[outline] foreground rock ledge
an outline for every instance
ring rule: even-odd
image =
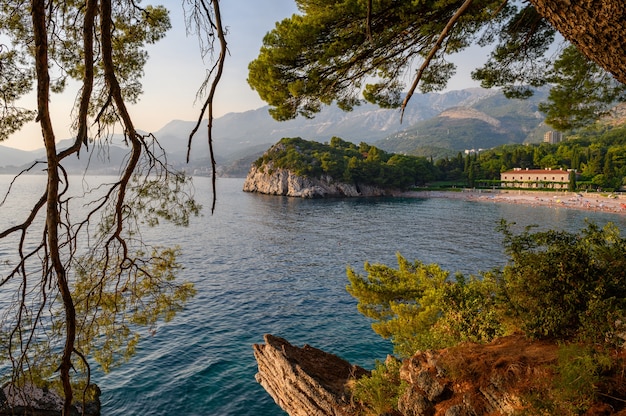
[[[346,384],[351,380],[370,373],[361,367],[352,365],[339,357],[307,345],[301,348],[293,346],[289,342],[282,338],[267,334],[264,337],[265,345],[255,344],[253,348],[255,357],[258,363],[258,371],[256,379],[272,397],[277,404],[291,416],[348,416],[358,414],[355,407],[350,403],[350,395]]]
[[[7,383],[0,388],[0,415],[54,416],[62,416],[63,400],[58,394],[53,391],[48,389],[44,389],[28,384],[23,387],[17,388],[12,383]],[[92,401],[87,402],[83,412],[82,405],[74,405],[70,416],[100,416],[101,405],[100,400],[100,390],[97,386],[92,384],[90,387],[95,397]]]
[[[398,410],[390,415],[399,416],[475,416],[485,415],[498,416],[522,414],[526,410],[523,396],[531,384],[538,388],[551,380],[557,358],[558,344],[545,341],[531,341],[520,335],[510,335],[484,345],[467,343],[458,348],[418,352],[410,358],[403,360],[399,377],[409,385],[398,401]],[[343,359],[307,345],[301,348],[292,345],[284,339],[265,334],[265,345],[253,345],[259,369],[256,379],[270,394],[279,406],[291,416],[343,416],[359,414],[358,404],[351,403],[348,383],[369,373],[364,369],[351,365]],[[618,398],[612,405],[598,401],[586,415],[626,415],[622,400]],[[619,397],[625,396],[618,392]]]

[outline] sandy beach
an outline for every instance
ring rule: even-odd
[[[432,198],[447,198],[499,203],[524,204],[534,206],[545,206],[557,208],[563,208],[605,212],[626,215],[626,195],[590,193],[558,192],[550,192],[519,190],[485,190],[466,189],[459,191],[421,191],[407,192],[405,196]]]

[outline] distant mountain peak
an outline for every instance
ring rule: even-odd
[[[485,122],[491,125],[496,128],[501,128],[501,122],[495,118],[488,115],[480,111],[470,107],[454,107],[444,111],[440,113],[439,117],[446,117],[452,119],[477,119]]]
[[[618,103],[611,111],[611,113],[603,118],[602,121],[610,125],[615,126],[620,126],[626,124],[626,103]]]

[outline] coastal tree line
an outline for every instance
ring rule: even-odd
[[[524,145],[522,144],[506,145],[466,155],[459,153],[456,158],[444,158],[435,162],[440,180],[453,181],[461,181],[470,187],[499,185],[500,173],[514,168],[531,169],[558,168],[566,170],[573,169],[577,173],[576,181],[571,190],[582,189],[592,190],[617,191],[626,185],[626,127],[614,127],[598,124],[580,130],[569,136],[567,140],[556,144],[541,143]]]
[[[598,124],[582,129],[561,143],[517,144],[505,145],[482,151],[465,154],[460,151],[456,157],[438,159],[389,153],[363,142],[358,145],[336,137],[324,144],[299,138],[285,138],[255,162],[258,167],[271,161],[272,167],[288,169],[297,175],[320,178],[324,174],[339,182],[368,184],[389,188],[406,189],[413,187],[432,186],[488,187],[500,186],[500,173],[514,168],[575,170],[576,174],[568,184],[569,190],[600,190],[610,192],[617,191],[626,185],[626,127],[613,127]]]

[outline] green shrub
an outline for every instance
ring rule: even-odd
[[[575,415],[584,413],[596,405],[599,395],[621,407],[624,388],[623,375],[626,369],[622,356],[610,354],[622,350],[626,334],[626,239],[622,238],[617,228],[610,224],[601,229],[592,223],[578,233],[559,231],[531,232],[531,227],[516,235],[511,231],[512,225],[502,221],[499,228],[504,235],[504,247],[510,259],[505,267],[468,279],[461,275],[450,278],[449,273],[435,264],[427,265],[417,261],[411,263],[398,254],[398,269],[379,264],[365,264],[366,277],[348,268],[348,292],[357,299],[359,311],[373,320],[372,328],[381,336],[391,339],[396,353],[402,356],[411,356],[418,350],[452,347],[463,342],[486,343],[497,337],[522,330],[527,338],[539,338],[562,343],[554,371],[548,370],[548,376],[534,380],[524,394],[526,409],[523,414],[546,414]],[[370,378],[361,380],[356,395],[375,415],[388,412],[395,400],[396,382],[388,382],[390,370],[379,365]],[[456,370],[475,371],[475,367],[456,366]]]
[[[438,338],[447,340],[445,345],[455,345],[462,342],[484,343],[489,342],[497,337],[505,335],[507,332],[501,318],[496,301],[495,293],[497,289],[497,283],[493,278],[493,274],[485,273],[482,278],[472,277],[468,279],[461,275],[456,275],[456,281],[446,285],[442,295],[441,302],[442,315],[432,330],[438,334]]]
[[[574,413],[586,411],[596,399],[599,384],[602,379],[602,374],[611,369],[612,361],[610,356],[603,352],[587,346],[576,344],[560,345],[558,356],[558,362],[555,370],[557,374],[553,381],[555,386],[552,394],[556,402],[569,405]]]
[[[583,346],[576,344],[562,345],[559,349],[557,372],[558,376],[555,379],[555,385],[563,394],[563,398],[569,401],[576,400],[595,399],[596,385],[599,381],[602,372],[610,369],[611,363],[610,357],[604,353],[599,352],[587,346]]]
[[[531,338],[577,341],[589,344],[601,343],[610,348],[623,344],[626,303],[626,239],[620,237],[619,230],[610,224],[601,229],[592,223],[578,233],[559,231],[544,231],[531,233],[531,227],[516,235],[511,230],[511,225],[503,221],[499,228],[504,235],[504,246],[510,260],[505,267],[468,279],[461,275],[449,279],[449,273],[435,264],[427,265],[417,261],[411,263],[398,254],[398,269],[379,264],[365,264],[366,277],[349,268],[347,272],[349,281],[348,292],[358,300],[358,310],[373,320],[372,327],[377,333],[393,342],[395,353],[408,357],[418,350],[443,348],[467,341],[483,343],[508,333],[521,331]]]
[[[591,223],[578,234],[561,231],[547,231],[531,233],[529,228],[517,235],[512,234],[509,223],[502,222],[500,229],[504,234],[505,248],[510,257],[509,264],[503,269],[500,290],[502,308],[527,335],[534,338],[561,340],[581,340],[589,342],[607,342],[614,345],[623,342],[617,335],[619,322],[623,321],[626,304],[626,240],[620,237],[618,228],[610,224],[602,229]]]
[[[349,268],[347,272],[350,283],[347,287],[348,292],[360,301],[357,306],[359,311],[373,320],[372,326],[375,332],[386,338],[390,338],[394,346],[394,351],[401,356],[410,356],[417,350],[444,348],[464,341],[481,342],[490,342],[494,337],[503,335],[504,331],[497,313],[494,293],[496,282],[489,276],[479,279],[474,277],[467,279],[459,274],[453,280],[449,280],[449,273],[435,264],[427,265],[417,261],[411,263],[397,253],[398,270],[379,264],[365,264],[366,278]]]
[[[375,369],[371,371],[371,376],[365,376],[356,381],[353,391],[353,399],[359,402],[364,410],[364,414],[370,416],[377,416],[389,413],[397,409],[398,399],[403,393],[407,386],[407,383],[401,380],[399,370],[400,370],[401,362],[389,356],[385,363],[378,361],[376,363]]]

